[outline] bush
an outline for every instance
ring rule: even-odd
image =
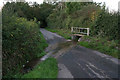
[[[22,65],[26,63],[26,61],[28,61],[32,59],[33,58],[38,57],[38,54],[42,54],[40,53],[44,51],[42,50],[47,46],[46,42],[43,38],[43,37],[40,32],[39,30],[38,23],[37,25],[35,21],[27,21],[27,19],[23,18],[19,18],[14,16],[10,17],[8,16],[7,18],[3,16],[3,35],[2,33],[3,38],[2,43],[3,41],[3,47],[2,45],[3,49],[2,51],[3,57],[3,76],[11,77],[17,72],[19,72],[19,70],[22,66]]]
[[[119,33],[118,34],[119,29],[118,22],[118,13],[109,13],[105,11],[102,11],[100,15],[98,17],[97,21],[95,22],[95,26],[92,27],[92,34],[96,36],[97,35],[101,36],[102,37],[106,37],[110,40],[120,40]]]
[[[37,25],[37,21],[35,17],[34,20],[30,20],[32,18],[28,18],[29,21],[28,22],[26,18],[29,17],[27,16],[31,17],[32,16],[26,14],[29,14],[30,9],[31,9],[28,3],[22,3],[24,2],[16,3],[15,2],[9,3],[9,2],[5,4],[2,10],[2,19],[3,23],[2,32],[2,39],[3,45],[2,43],[3,65],[3,78],[10,78],[14,76],[14,74],[19,74],[20,70],[21,69],[23,64],[24,64],[28,61],[34,58],[39,57],[41,57],[46,54],[45,53],[43,50],[47,47],[47,44],[42,34],[41,34],[38,25],[39,27],[40,23],[39,21]],[[21,17],[25,17],[25,18],[19,18]]]
[[[47,17],[48,26],[54,28],[52,27],[56,28],[54,27],[59,28],[68,28],[70,29],[72,27],[87,27],[91,28],[91,27],[93,24],[96,18],[96,17],[98,14],[100,10],[100,7],[97,6],[93,3],[88,3],[90,4],[86,3],[64,3],[66,4],[62,4],[66,6],[65,8],[61,10],[57,10],[53,11],[53,13],[49,15],[48,19]],[[75,7],[70,7],[70,5],[73,6]]]

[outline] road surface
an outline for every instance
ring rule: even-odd
[[[67,51],[61,53],[64,53],[62,54],[58,57],[57,58],[59,70],[58,78],[120,78],[120,74],[118,72],[118,67],[120,64],[117,62],[119,62],[118,59],[112,57],[99,52],[94,50],[88,49],[84,47],[77,45],[73,47]],[[49,45],[54,45],[54,44],[66,41],[64,38],[60,36],[55,33],[50,32],[44,29],[40,29],[40,30],[47,41]]]

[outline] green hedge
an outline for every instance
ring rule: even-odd
[[[35,21],[28,21],[24,18],[20,18],[12,16],[13,17],[6,17],[8,18],[2,17],[4,18],[3,23],[3,32],[2,34],[3,38],[2,43],[3,41],[3,47],[2,45],[3,49],[2,51],[3,57],[3,76],[12,77],[14,73],[15,75],[17,71],[18,73],[21,66],[22,68],[22,65],[26,63],[26,61],[28,61],[32,59],[37,57],[41,57],[41,55],[40,55],[43,51],[46,46],[47,48],[47,44],[45,40],[41,34],[38,26]]]
[[[91,28],[92,32],[91,30],[92,35],[96,36],[97,35],[102,36],[100,37],[105,37],[109,40],[120,40],[120,37],[118,32],[120,27],[119,25],[118,27],[118,15],[119,17],[118,13],[109,13],[106,11],[101,11],[101,13],[98,17],[97,22],[96,20],[95,25]]]
[[[40,32],[39,25],[41,24],[37,24],[36,19],[28,21],[26,18],[22,18],[22,17],[26,17],[21,13],[29,8],[29,5],[26,3],[17,3],[13,2],[11,3],[5,3],[7,4],[3,6],[2,11],[2,19],[3,23],[2,28],[2,50],[3,58],[2,56],[3,65],[2,69],[3,73],[3,78],[9,78],[14,77],[15,74],[19,74],[22,67],[27,61],[29,61],[34,58],[39,58],[45,55],[44,49],[48,46],[46,42],[46,41],[43,36]],[[26,13],[28,13],[27,11]]]

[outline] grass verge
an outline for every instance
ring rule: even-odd
[[[116,48],[120,48],[117,46],[120,46],[116,43],[118,42],[112,41],[107,41],[107,39],[95,37],[85,37],[83,38],[82,38],[80,42],[78,44],[87,48],[93,49],[101,52],[108,55],[112,56],[116,58],[119,58],[120,60],[120,53],[119,55],[120,50]]]
[[[22,78],[57,78],[58,70],[57,63],[56,59],[52,58],[48,58],[48,59],[44,61],[39,64],[31,71],[23,76]]]
[[[71,39],[71,35],[72,35],[70,30],[68,29],[57,29],[59,28],[55,29],[47,28],[45,29],[54,33],[56,33],[65,38],[66,39]]]

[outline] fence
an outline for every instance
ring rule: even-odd
[[[71,27],[71,32],[74,34],[80,34],[89,36],[89,33],[90,29],[89,28],[85,28],[75,27]]]

